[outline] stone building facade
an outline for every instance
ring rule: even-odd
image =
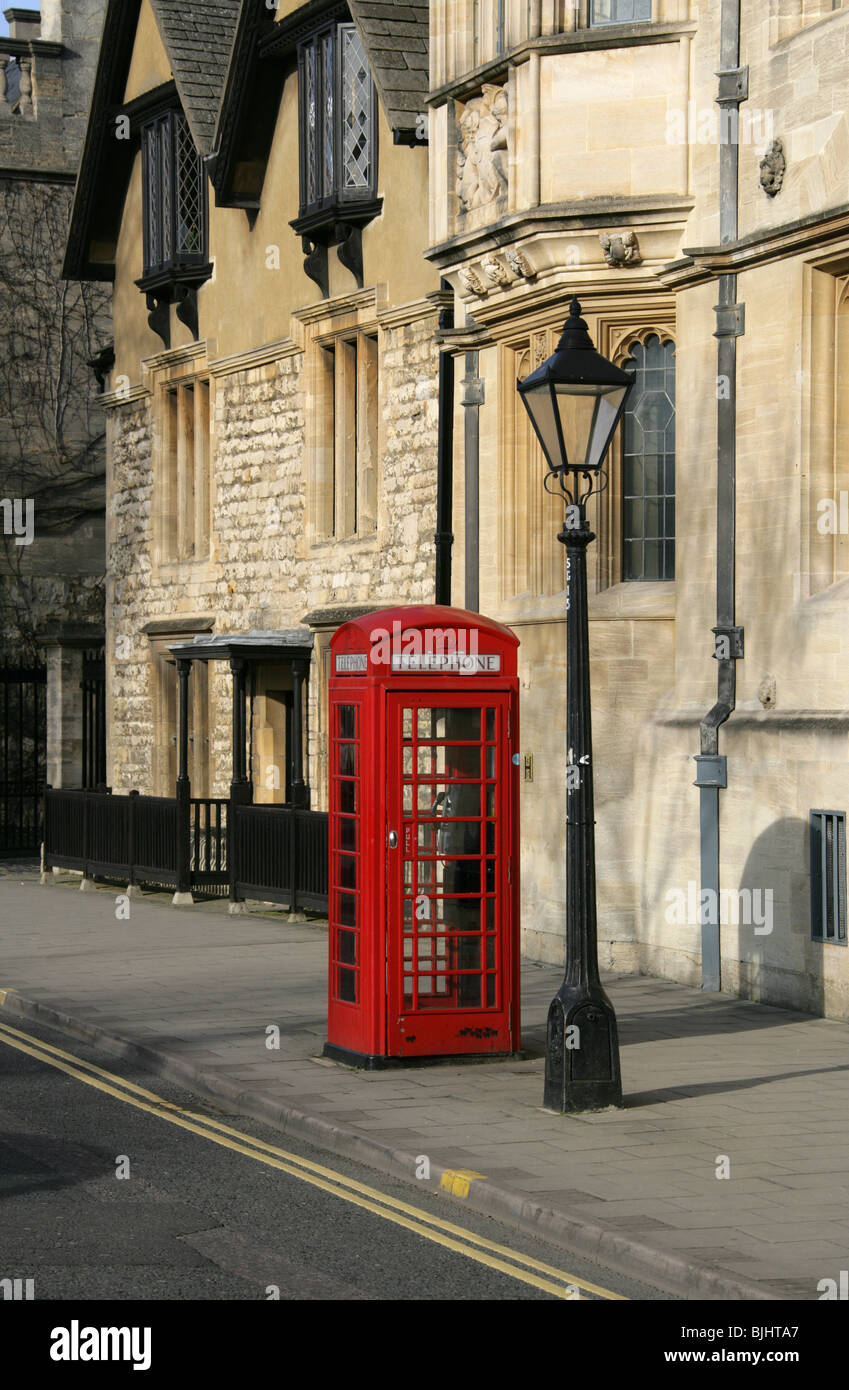
[[[552,352],[574,293],[598,349],[636,376],[624,426],[610,453],[607,489],[593,502],[590,611],[601,965],[639,971],[849,1018],[845,861],[846,716],[842,672],[849,483],[843,482],[846,214],[846,6],[802,0],[474,0],[305,6],[209,0],[187,16],[163,0],[110,4],[68,255],[69,273],[115,279],[116,359],[109,390],[109,777],[116,789],[171,790],[176,686],[169,645],[199,636],[308,630],[313,646],[307,725],[313,806],[325,804],[327,637],[353,607],[433,599],[440,410],[453,421],[451,600],[509,624],[521,638],[523,948],[532,957],[559,962],[563,952],[565,585],[558,505],[542,491],[542,461],[514,388]],[[361,190],[360,214],[318,206],[314,136],[321,128],[320,39],[360,43],[374,80],[378,179]],[[208,261],[191,243],[179,277],[153,274],[146,238],[155,186],[141,140],[170,110],[186,120],[208,187]],[[231,772],[227,664],[210,661],[192,687],[192,786],[223,794]],[[265,774],[281,757],[286,662],[256,671],[251,697],[252,780],[256,799],[282,799]],[[127,120],[128,140],[107,138],[107,117]],[[454,359],[453,399],[438,355]]]
[[[475,386],[481,492],[479,516],[464,505],[465,448],[455,451],[455,512],[480,563],[471,580],[488,615],[508,622],[522,639],[523,740],[534,767],[523,787],[523,938],[529,954],[556,962],[563,953],[564,831],[552,808],[565,804],[564,690],[565,595],[557,505],[542,492],[542,462],[516,394],[515,382],[552,352],[574,293],[598,349],[637,376],[622,437],[610,451],[607,489],[593,506],[590,609],[600,946],[603,967],[647,972],[843,1018],[849,1017],[849,963],[845,925],[846,704],[843,668],[847,545],[838,510],[847,485],[841,447],[846,388],[841,366],[845,308],[848,13],[842,4],[773,0],[731,5],[683,0],[479,4],[435,2],[431,7],[430,261],[449,279],[465,309],[452,343]],[[462,604],[471,578],[458,555],[453,600]]]
[[[363,67],[371,26],[355,4],[311,6],[212,3],[196,5],[188,22],[177,5],[146,1],[109,7],[68,252],[68,273],[114,279],[115,361],[104,402],[109,416],[109,471],[107,687],[110,785],[172,795],[175,773],[176,676],[170,646],[199,634],[285,633],[303,626],[314,650],[304,730],[312,807],[326,807],[325,646],[342,612],[431,597],[436,481],[438,318],[448,296],[422,255],[427,235],[427,153],[414,135],[427,84],[427,7],[417,8],[406,84],[396,87],[379,54]],[[305,136],[298,46],[316,29],[350,51],[368,75],[372,199],[338,204],[332,225],[305,207],[296,171]],[[140,291],[151,196],[138,128],[159,94],[182,114],[202,162],[207,201],[209,274],[190,293],[195,322],[183,321],[180,301]],[[232,677],[226,660],[194,665],[191,686],[191,781],[195,795],[226,796],[232,773]],[[285,800],[286,706],[293,680],[283,649],[280,662],[256,663],[249,681],[253,795],[256,801]],[[105,109],[128,114],[132,135],[118,157],[100,144]],[[106,182],[117,177],[121,194],[113,213],[99,201]],[[246,91],[259,94],[261,115],[246,104]],[[258,126],[268,133],[262,149],[255,148]]]

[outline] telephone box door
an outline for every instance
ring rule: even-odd
[[[388,694],[387,723],[387,1053],[402,1056],[513,1051],[511,985],[514,968],[510,847],[512,842],[510,696],[506,693],[412,692]]]

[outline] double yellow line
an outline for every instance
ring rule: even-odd
[[[566,1301],[589,1295],[608,1300],[621,1300],[624,1296],[503,1246],[324,1166],[250,1136],[215,1119],[168,1102],[149,1090],[1,1022],[0,1041],[125,1103],[318,1188],[472,1260]],[[7,991],[0,990],[0,1008]]]

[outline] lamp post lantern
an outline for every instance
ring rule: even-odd
[[[604,461],[634,379],[594,350],[577,298],[572,298],[569,317],[555,353],[517,386],[549,467],[543,486],[563,496],[568,508],[558,539],[566,548],[567,735],[566,896],[566,967],[564,980],[548,1011],[544,1106],[560,1113],[595,1110],[622,1104],[618,1037],[615,1013],[600,980],[598,967],[591,714],[587,598],[587,549],[594,537],[586,517],[586,503],[592,494],[604,490],[606,479],[599,485]]]

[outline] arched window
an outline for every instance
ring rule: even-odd
[[[625,412],[623,425],[622,480],[622,581],[673,580],[675,573],[674,550],[675,528],[675,350],[673,344],[653,334],[643,342],[634,343],[624,367],[637,378]]]
[[[592,26],[608,24],[648,21],[652,19],[652,7],[651,0],[592,0],[591,21]]]

